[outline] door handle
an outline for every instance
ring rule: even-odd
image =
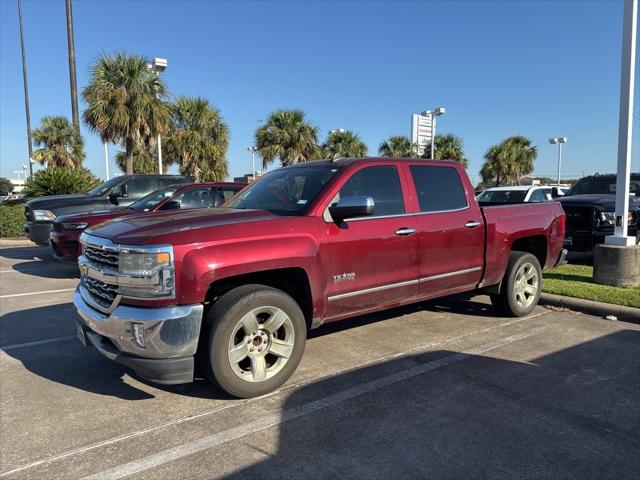
[[[397,230],[396,230],[395,234],[397,235],[404,236],[410,235],[416,232],[416,230],[415,229],[407,228],[401,228]]]
[[[481,223],[477,221],[469,221],[463,225],[467,228],[475,228],[481,225]]]

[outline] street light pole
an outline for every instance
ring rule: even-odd
[[[158,76],[163,71],[167,68],[168,64],[167,59],[157,57],[153,59],[150,68],[154,70]],[[161,136],[159,133],[157,137],[158,155],[158,167],[159,175],[163,173],[162,155]]]
[[[18,0],[19,28],[20,26],[20,37],[22,60],[22,65],[23,81],[25,106],[26,122],[28,142],[29,165],[30,177],[33,177],[33,160],[32,137],[30,118],[28,87],[24,41],[22,7],[22,0]]]
[[[67,32],[68,48],[70,85],[72,116],[72,120],[73,124],[78,131],[80,127],[79,122],[77,91],[76,71],[75,66],[75,57],[72,10],[71,0],[65,0],[66,10]]]
[[[557,177],[557,184],[560,185],[561,181],[561,173],[562,151],[562,144],[567,143],[567,137],[555,137],[548,140],[550,144],[558,144],[558,154]]]
[[[109,163],[108,148],[107,141],[105,140],[103,141],[104,145],[105,165],[106,176],[106,180],[109,180],[110,176],[109,171]]]
[[[255,182],[255,153],[257,150],[258,149],[254,146],[251,146],[246,149],[252,153],[252,182]]]

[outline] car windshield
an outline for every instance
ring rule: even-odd
[[[478,197],[478,203],[519,203],[524,202],[527,192],[526,190],[487,190]]]
[[[267,210],[276,215],[287,215],[291,216],[302,215],[306,209],[315,199],[319,193],[339,169],[335,166],[329,165],[309,166],[280,169],[267,174],[255,183],[240,192],[223,206],[227,208],[242,209],[258,209]]]
[[[151,193],[130,205],[129,208],[137,211],[144,212],[152,210],[153,208],[166,199],[174,195],[177,190],[184,185],[171,185],[160,189],[159,189]]]
[[[114,186],[119,183],[123,179],[120,177],[115,177],[102,183],[87,192],[87,195],[92,196],[100,196],[104,195]]]
[[[616,194],[616,176],[603,176],[601,177],[589,177],[578,180],[569,191],[566,195],[603,194]],[[630,182],[630,194],[640,195],[640,178],[632,178]],[[637,177],[635,173],[633,177]]]

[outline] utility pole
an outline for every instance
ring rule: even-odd
[[[70,86],[72,114],[72,121],[74,126],[79,130],[80,127],[79,122],[78,106],[76,77],[75,60],[74,37],[73,30],[73,21],[71,0],[66,0],[66,17],[67,29],[68,51]]]
[[[26,120],[28,143],[29,167],[30,177],[33,177],[33,157],[32,140],[30,116],[27,74],[24,41],[22,7],[22,0],[18,0],[19,25],[20,29],[21,50],[24,93],[25,107]]]

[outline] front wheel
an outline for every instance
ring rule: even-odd
[[[534,309],[538,302],[542,286],[542,271],[538,259],[529,252],[511,252],[507,269],[499,293],[490,296],[493,305],[501,313],[518,317],[527,315]]]
[[[206,316],[199,360],[205,376],[228,393],[239,398],[249,398],[269,393],[283,384],[296,370],[304,351],[306,336],[306,324],[304,316],[298,304],[286,292],[262,285],[247,285],[233,289],[221,297],[212,307]]]

